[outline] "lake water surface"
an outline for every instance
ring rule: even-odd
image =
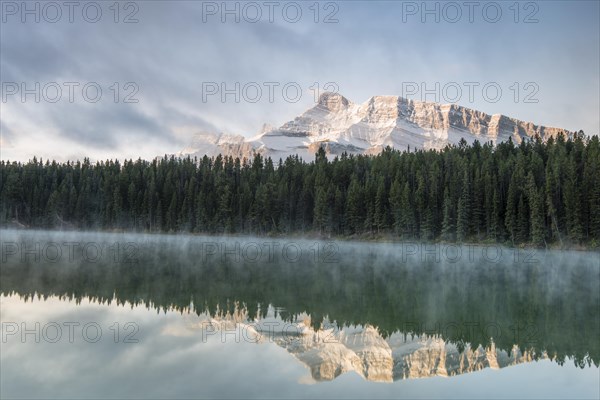
[[[263,238],[24,231],[3,231],[0,277],[2,337],[0,360],[0,397],[5,398],[502,398],[600,398],[600,257],[599,253],[509,249],[496,246],[449,246],[409,242],[386,244]]]

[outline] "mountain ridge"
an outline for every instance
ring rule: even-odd
[[[191,144],[176,155],[181,156],[211,156],[222,155],[249,159],[258,153],[266,157],[285,159],[292,154],[309,160],[321,146],[328,156],[337,156],[345,152],[349,154],[377,154],[388,146],[399,150],[430,149],[442,150],[446,145],[457,144],[463,139],[468,143],[476,141],[498,143],[511,139],[519,144],[523,139],[539,136],[543,141],[562,133],[569,137],[573,133],[561,128],[543,126],[509,117],[502,114],[490,114],[452,103],[444,104],[407,99],[399,96],[373,96],[362,103],[355,103],[338,93],[326,92],[321,94],[315,106],[277,128],[264,124],[260,132],[251,138],[221,133],[204,132],[195,136]]]

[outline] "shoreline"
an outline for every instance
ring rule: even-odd
[[[511,249],[518,249],[574,251],[591,253],[600,252],[600,244],[592,244],[552,243],[546,246],[534,246],[529,243],[522,243],[517,245],[507,242],[496,242],[488,240],[478,241],[469,240],[461,242],[449,241],[440,239],[434,240],[426,240],[415,238],[404,238],[388,234],[334,235],[324,235],[317,232],[295,233],[269,233],[265,234],[253,233],[221,233],[199,232],[187,232],[183,231],[177,232],[135,231],[120,229],[102,229],[96,230],[74,229],[49,229],[18,226],[0,226],[0,231],[43,232],[83,233],[118,234],[163,236],[173,237],[178,236],[203,237],[220,238],[218,237],[239,238],[291,239],[314,240],[325,242],[335,241],[351,243],[352,242],[368,244],[401,244],[406,243],[454,246],[473,246],[477,247],[494,246],[500,246]]]

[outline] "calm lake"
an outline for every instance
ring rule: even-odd
[[[366,243],[269,238],[221,237],[1,230],[2,262],[0,277],[2,336],[0,398],[529,398],[600,398],[600,253],[576,252],[512,249],[496,246],[462,246],[413,243]]]

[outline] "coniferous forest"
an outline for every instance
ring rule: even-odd
[[[321,148],[313,161],[307,162],[295,157],[275,161],[256,155],[252,161],[222,157],[197,159],[168,157],[151,161],[106,161],[93,164],[89,161],[60,163],[34,159],[25,164],[7,161],[0,162],[0,222],[1,226],[57,229],[118,230],[154,232],[273,234],[316,234],[330,236],[374,237],[389,236],[405,239],[457,241],[490,241],[516,245],[598,245],[600,241],[600,143],[597,136],[589,137],[579,134],[570,139],[560,136],[545,142],[538,139],[516,144],[512,142],[467,145],[465,141],[440,151],[397,151],[387,148],[377,156],[342,155],[329,161]]]

